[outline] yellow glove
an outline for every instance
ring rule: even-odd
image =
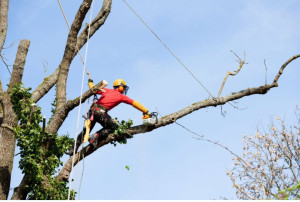
[[[87,119],[85,122],[86,132],[84,136],[84,142],[83,140],[84,143],[88,141],[90,130],[91,123],[90,119]]]
[[[88,83],[89,89],[91,89],[96,85],[91,81],[89,81]]]
[[[140,103],[138,101],[134,100],[132,104],[132,106],[144,113],[144,114],[148,112],[148,110]]]
[[[148,111],[145,113],[144,113],[142,118],[145,119],[150,118],[151,113]]]

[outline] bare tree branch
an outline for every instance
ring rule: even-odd
[[[149,132],[153,130],[173,123],[177,120],[195,111],[200,109],[205,108],[212,106],[224,105],[226,103],[230,101],[239,99],[243,97],[252,95],[257,94],[266,94],[270,89],[278,86],[277,82],[275,82],[274,83],[267,85],[254,88],[250,88],[222,97],[215,99],[208,99],[193,104],[183,109],[169,115],[165,116],[158,120],[158,123],[153,126],[149,126],[141,125],[133,127],[127,129],[127,133],[131,135],[142,133]],[[68,178],[71,171],[72,165],[72,157],[66,163],[56,178],[60,181]],[[108,135],[106,139],[99,142],[97,149],[117,139],[116,138],[113,133]],[[300,55],[296,55],[290,59],[282,66],[279,72],[275,77],[277,81],[282,73],[284,68],[292,61],[299,57]],[[96,151],[89,145],[83,148],[83,153],[85,157]],[[74,166],[81,160],[83,155],[77,153],[74,158]]]
[[[100,11],[97,15],[93,20],[90,25],[90,33],[89,37],[91,38],[96,31],[104,24],[110,12],[111,8],[112,0],[104,0],[103,3],[102,7]],[[80,49],[87,41],[88,31],[89,27],[87,24],[78,37],[77,43],[79,48]]]
[[[77,39],[78,32],[79,32],[86,15],[91,6],[92,0],[84,0],[80,6],[77,12],[74,20],[71,26],[69,33],[65,50],[63,58],[60,65],[59,73],[57,83],[56,98],[57,96],[57,109],[58,109],[63,106],[66,102],[66,83],[70,66],[71,63],[74,57],[76,49]]]
[[[277,83],[280,77],[283,72],[283,71],[288,64],[294,60],[300,57],[300,54],[296,55],[295,55],[292,57],[282,65],[279,71],[279,73],[278,73],[273,81],[273,83]]]
[[[19,45],[17,53],[13,67],[13,70],[10,81],[8,91],[10,91],[13,86],[17,83],[20,83],[22,79],[24,68],[29,47],[30,43],[30,41],[28,40],[21,40]]]
[[[8,12],[9,0],[1,0],[0,7],[0,53],[1,53],[6,39],[7,31],[7,26]]]

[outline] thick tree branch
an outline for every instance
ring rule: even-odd
[[[69,112],[74,109],[74,108],[80,104],[80,97],[79,95],[78,97],[72,100],[70,100],[63,106],[58,109],[57,110],[53,116],[51,121],[46,128],[46,131],[50,133],[56,133],[59,129],[67,117]],[[97,84],[91,89],[82,94],[82,100],[81,102],[84,103],[90,96],[94,94],[95,93],[93,93],[95,89],[102,88],[107,85],[107,82],[106,81],[102,81]]]
[[[7,26],[8,12],[9,0],[1,0],[0,7],[0,53],[1,53],[6,39],[7,31]]]
[[[19,45],[17,53],[13,67],[13,70],[10,81],[8,91],[9,92],[14,85],[21,82],[22,78],[27,55],[30,43],[30,41],[28,40],[21,40]]]
[[[226,96],[213,99],[207,99],[190,105],[183,109],[171,114],[164,117],[158,120],[158,123],[153,126],[149,126],[141,125],[133,127],[127,129],[127,133],[131,135],[142,133],[149,132],[153,130],[173,123],[177,120],[191,113],[200,109],[205,108],[212,106],[224,105],[226,103],[230,101],[239,99],[248,96],[258,94],[266,94],[270,89],[278,86],[277,82],[273,83],[268,85],[266,85],[253,88],[249,88]],[[68,178],[72,168],[72,157],[66,163],[56,178],[60,181]],[[115,140],[116,136],[115,137],[113,133],[108,135],[106,139],[99,142],[97,149]],[[277,81],[282,73],[284,68],[292,61],[299,57],[300,55],[296,55],[287,61],[280,69],[279,73],[275,77]],[[84,157],[86,157],[95,151],[89,144],[83,150]],[[80,152],[75,155],[74,162],[74,166],[83,158]]]
[[[66,83],[70,66],[75,54],[77,41],[77,36],[87,13],[90,8],[92,1],[93,0],[84,0],[82,4],[80,6],[77,12],[74,20],[71,26],[69,33],[65,50],[63,58],[60,65],[57,83],[56,98],[57,96],[57,109],[58,109],[63,106],[66,102]]]
[[[90,31],[89,38],[91,38],[94,34],[105,22],[111,10],[111,8],[112,0],[104,0],[103,3],[102,7],[100,11],[97,15],[93,20],[90,25]],[[88,33],[89,25],[87,24],[80,34],[78,38],[77,42],[79,49],[87,42]]]

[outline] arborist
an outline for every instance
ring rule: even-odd
[[[75,152],[76,152],[83,141],[85,133],[91,131],[97,122],[97,123],[101,124],[103,128],[98,131],[89,137],[89,141],[95,149],[97,146],[100,139],[106,138],[108,134],[112,133],[118,126],[118,122],[112,119],[110,115],[108,115],[108,111],[112,109],[121,103],[125,103],[131,105],[143,113],[143,116],[151,116],[151,114],[142,104],[137,101],[130,98],[126,95],[129,88],[126,83],[123,79],[118,79],[114,81],[113,86],[114,89],[104,88],[100,90],[96,89],[95,94],[100,94],[101,96],[97,101],[93,103],[89,110],[87,114],[87,120],[83,129],[83,130],[77,137]],[[91,90],[95,86],[93,80],[89,79],[88,85]],[[68,154],[72,157],[75,148],[71,148]]]

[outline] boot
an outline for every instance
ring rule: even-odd
[[[93,149],[96,149],[97,146],[99,141],[99,134],[97,133],[95,133],[89,137],[89,140],[88,140],[91,145],[92,145]]]

